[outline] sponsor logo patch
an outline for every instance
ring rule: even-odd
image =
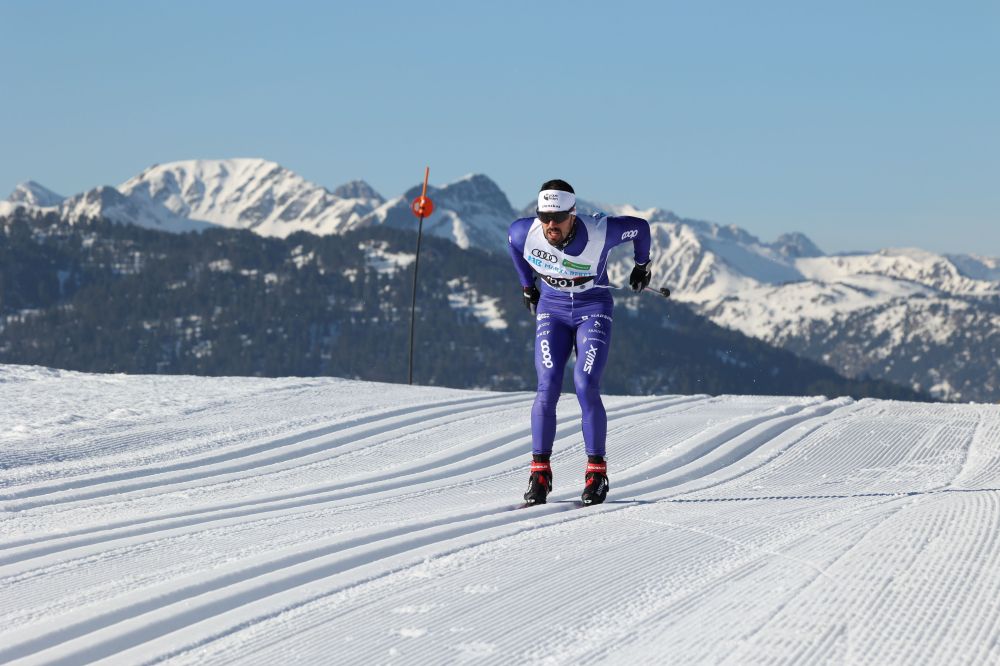
[[[585,354],[585,363],[583,369],[587,374],[591,373],[598,351],[597,346],[591,345]]]
[[[531,254],[536,257],[550,263],[554,263],[558,260],[556,256],[541,249],[536,248],[532,250]]]
[[[540,343],[540,347],[542,358],[542,365],[547,368],[551,369],[554,365],[551,354],[548,339],[542,339]]]
[[[638,230],[630,230],[623,233],[620,240],[626,240],[638,237]]]
[[[562,265],[568,268],[584,271],[591,268],[591,264],[580,264],[572,262],[567,259],[563,259]]]

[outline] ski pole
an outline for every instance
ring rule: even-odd
[[[658,288],[649,288],[643,289],[641,293],[648,293],[652,295],[658,295],[668,299],[672,293],[665,285]],[[625,290],[625,286],[609,285],[595,285],[595,287],[612,289]]]

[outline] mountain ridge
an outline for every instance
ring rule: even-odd
[[[997,399],[1000,385],[1000,362],[973,358],[972,349],[1000,351],[1000,319],[990,303],[1000,295],[1000,259],[969,254],[940,254],[916,248],[891,248],[870,252],[826,254],[802,232],[788,232],[767,243],[743,228],[683,217],[661,207],[641,209],[628,204],[603,204],[580,199],[579,214],[604,213],[645,217],[652,227],[654,284],[669,286],[675,300],[686,303],[713,322],[825,363],[848,376],[887,377],[904,365],[909,367],[905,383],[917,391],[939,386],[936,396],[945,399]],[[299,230],[326,236],[374,226],[411,230],[417,225],[408,205],[420,192],[419,184],[387,200],[362,181],[345,184],[331,192],[266,159],[192,160],[153,166],[115,188],[100,188],[62,200],[50,209],[72,223],[85,217],[98,217],[171,231],[203,229],[212,224],[284,238]],[[462,249],[475,247],[505,255],[507,227],[516,216],[534,214],[533,202],[517,212],[497,184],[483,174],[469,174],[452,183],[427,187],[436,209],[424,222],[425,233],[449,240]],[[34,182],[0,204],[0,216],[34,202],[53,202],[57,196]],[[615,249],[607,270],[614,284],[625,284],[632,260],[626,247]],[[949,350],[962,361],[943,379],[939,368],[907,362],[904,358],[945,358]],[[893,323],[913,327],[918,337],[893,335],[883,327]],[[948,336],[934,331],[933,322],[947,321]],[[873,348],[866,340],[885,339],[886,349]],[[825,347],[833,338],[841,341],[833,352]],[[937,308],[923,307],[931,300]]]

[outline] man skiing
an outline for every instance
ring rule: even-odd
[[[575,191],[566,181],[556,179],[544,182],[538,195],[536,217],[521,218],[512,223],[509,230],[509,250],[522,285],[524,305],[536,316],[535,363],[538,381],[536,398],[531,411],[532,457],[528,491],[524,495],[527,504],[545,503],[553,482],[550,460],[556,428],[556,405],[560,395],[563,372],[571,351],[575,349],[574,384],[582,412],[582,428],[588,460],[582,499],[585,505],[604,502],[609,488],[606,463],[607,416],[600,395],[600,380],[609,354],[614,304],[606,271],[609,250],[626,241],[633,242],[635,265],[628,280],[633,291],[640,291],[649,285],[650,235],[648,221],[635,217],[577,217]],[[540,288],[535,286],[536,274],[541,280]]]

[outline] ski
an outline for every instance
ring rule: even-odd
[[[586,503],[581,500],[559,500],[551,503],[558,504],[569,504],[573,506],[571,508],[575,509],[584,508],[590,506],[595,506],[599,503]],[[538,502],[532,503],[526,502],[513,506],[511,510],[519,510],[537,506],[542,506],[546,504],[545,502]]]

